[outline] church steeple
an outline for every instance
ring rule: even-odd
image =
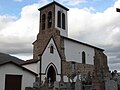
[[[61,36],[67,37],[68,35],[68,29],[67,16],[67,12],[69,9],[58,3],[54,1],[38,9],[40,11],[40,15],[39,32],[37,36],[37,40],[33,43],[34,47],[33,48],[33,57],[34,59],[38,59],[38,56],[42,55],[47,45],[51,39],[54,39],[55,44],[59,52],[61,57],[62,57],[63,60],[65,56],[64,55],[64,49],[63,38],[62,40]]]
[[[60,35],[65,36],[67,37],[68,35],[68,27],[67,16],[67,12],[69,9],[60,4],[55,1],[52,2],[38,9],[40,12],[40,29],[39,27],[40,32],[48,32],[50,30],[59,30],[60,31]]]

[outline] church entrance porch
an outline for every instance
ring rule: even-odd
[[[47,74],[47,78],[51,84],[52,86],[54,83],[55,80],[56,82],[56,73],[54,67],[51,65],[48,70]]]

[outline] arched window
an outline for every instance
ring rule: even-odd
[[[48,13],[48,23],[47,21],[48,25],[48,27],[49,29],[52,25],[52,12],[50,10]]]
[[[42,30],[46,29],[45,28],[45,23],[46,17],[44,13],[42,16]]]
[[[62,29],[65,29],[65,15],[66,14],[62,13]]]
[[[61,12],[59,10],[57,13],[57,25],[60,29],[61,27]]]
[[[52,44],[50,47],[50,53],[54,54],[52,53],[54,53],[54,48]]]
[[[85,59],[86,56],[84,50],[82,53],[82,64],[86,64],[86,57]]]

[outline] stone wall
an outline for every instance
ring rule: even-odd
[[[68,75],[72,75],[73,74],[74,76],[75,77],[77,73],[86,75],[87,76],[89,72],[91,75],[92,76],[94,68],[94,65],[87,64],[75,63],[75,67],[74,72],[72,72],[72,70],[71,66],[72,62],[68,62],[64,61],[62,62],[63,66],[62,68],[65,69],[63,71],[63,75],[66,76],[71,77]]]
[[[105,90],[105,80],[108,76],[109,70],[107,62],[107,57],[103,52],[103,51],[95,49],[94,65],[94,77],[92,81],[92,85],[95,90]]]
[[[95,50],[95,55],[94,60],[94,64],[95,70],[94,68],[95,72],[95,76],[98,76],[99,78],[100,74],[103,74],[103,76],[107,76],[108,72],[109,74],[109,69],[107,61],[107,56],[103,53],[104,52],[96,49]]]

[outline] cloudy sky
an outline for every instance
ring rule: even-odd
[[[116,8],[120,8],[120,0],[54,0],[56,1],[64,5],[70,9],[68,13],[69,35],[69,37],[74,38],[81,41],[101,48],[105,49],[105,52],[108,57],[108,61],[110,69],[111,70],[116,70],[120,71],[120,13],[116,12]],[[32,44],[36,39],[36,34],[37,36],[39,25],[38,27],[39,19],[39,13],[38,8],[53,1],[53,0],[0,0],[0,52],[7,53],[18,57],[24,60],[32,58]]]

